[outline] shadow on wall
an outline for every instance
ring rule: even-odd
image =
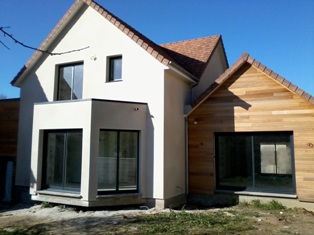
[[[20,96],[21,94],[20,103],[19,121],[18,136],[18,141],[17,154],[15,176],[15,200],[18,202],[22,202],[29,203],[30,201],[29,188],[32,178],[34,178],[31,171],[31,157],[32,135],[33,115],[34,107],[34,103],[47,102],[48,100],[46,95],[40,82],[40,79],[46,79],[44,78],[39,78],[35,73],[28,75],[27,79],[22,82]],[[34,71],[38,68],[47,57],[46,55],[37,66]],[[52,86],[51,89],[55,89]]]
[[[235,122],[237,117],[235,117],[235,110],[240,109],[245,113],[250,109],[251,105],[232,92],[230,88],[234,83],[245,71],[242,71],[236,74],[219,87],[219,83],[214,83],[207,89],[207,94],[211,94],[204,102],[195,109],[188,118],[189,152],[189,173],[189,194],[213,194],[216,188],[216,178],[219,174],[215,159],[216,154],[215,149],[215,133],[226,132],[235,132]],[[204,99],[206,95],[201,98]]]
[[[149,198],[153,198],[154,192],[154,130],[153,119],[154,117],[151,113],[148,106],[147,107],[147,111],[148,109],[147,116],[147,138],[146,153],[147,155],[142,158],[145,162],[146,161],[143,165],[144,165],[144,170],[145,172],[141,175],[146,175],[145,191],[146,191],[148,199]],[[141,180],[144,177],[140,176]]]

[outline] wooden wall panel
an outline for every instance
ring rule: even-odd
[[[314,106],[289,90],[249,64],[245,64],[203,103],[188,116],[189,162],[189,193],[198,193],[209,194],[215,190],[215,172],[212,172],[214,165],[214,132],[245,132],[268,131],[293,131],[294,139],[294,145],[297,193],[299,199],[306,201],[314,201]],[[200,181],[197,175],[208,174],[206,180]],[[213,166],[207,166],[199,166],[205,162],[210,162]],[[201,172],[194,172],[196,168]]]
[[[18,130],[19,108],[19,99],[10,99],[6,100],[0,100],[0,158],[7,157],[11,157],[15,158],[16,157],[17,149],[17,136]]]

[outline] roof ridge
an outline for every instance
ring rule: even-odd
[[[199,38],[186,40],[164,44],[159,45],[175,59],[178,59],[178,61],[181,65],[193,74],[199,79],[201,78],[211,58],[220,41],[222,43],[222,35],[213,35],[215,36],[210,36]]]
[[[89,6],[91,7],[109,21],[121,31],[138,44],[145,50],[163,64],[167,65],[171,62],[169,61],[174,61],[172,57],[165,52],[160,46],[144,35],[127,23],[111,12],[93,0],[77,0],[75,1],[80,1],[85,3]]]
[[[185,73],[191,76],[192,80],[196,80],[196,76],[188,71],[186,67],[181,65],[172,55],[167,52],[169,51],[157,44],[147,37],[125,22],[117,16],[93,0],[76,0],[51,31],[38,48],[42,50],[45,50],[50,47],[52,42],[63,29],[66,24],[72,19],[73,15],[77,12],[82,9],[83,6],[90,7],[96,11],[118,29],[126,35],[141,47],[147,52],[161,63],[167,66],[171,64],[176,65]],[[30,58],[18,73],[11,82],[12,85],[19,86],[18,80],[24,75],[28,68],[33,66],[40,57],[41,53],[36,50]],[[214,37],[221,38],[221,34],[212,36],[203,37],[203,39],[208,38]],[[192,41],[198,39],[192,39],[190,40],[184,40],[187,41]]]
[[[163,43],[158,45],[161,46],[170,45],[172,44],[181,43],[193,41],[203,39],[205,39],[217,37],[221,37],[221,35],[220,34],[216,34],[218,35],[206,36],[192,39],[182,40],[173,42]]]

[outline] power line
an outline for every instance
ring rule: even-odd
[[[47,54],[51,55],[52,56],[57,55],[70,54],[68,53],[78,52],[89,48],[89,46],[83,48],[71,50],[63,52],[59,52],[54,53],[46,50],[44,50],[34,47],[27,45],[17,39],[11,34],[10,34],[3,29],[8,28],[10,27],[0,27],[0,32],[1,32],[6,36],[13,40],[13,41],[21,46],[32,50],[41,52]],[[10,49],[5,43],[0,40],[0,42],[5,48]]]

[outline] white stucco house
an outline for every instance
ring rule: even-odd
[[[134,204],[146,204],[158,207],[165,207],[182,203],[186,200],[187,188],[187,132],[185,115],[196,98],[203,93],[214,80],[227,69],[228,65],[221,36],[214,36],[160,45],[159,46],[95,2],[88,0],[76,0],[72,6],[40,46],[40,49],[54,54],[62,53],[54,56],[37,51],[29,60],[11,83],[21,89],[16,185],[30,193],[33,200],[44,201],[90,207],[99,206]]]

